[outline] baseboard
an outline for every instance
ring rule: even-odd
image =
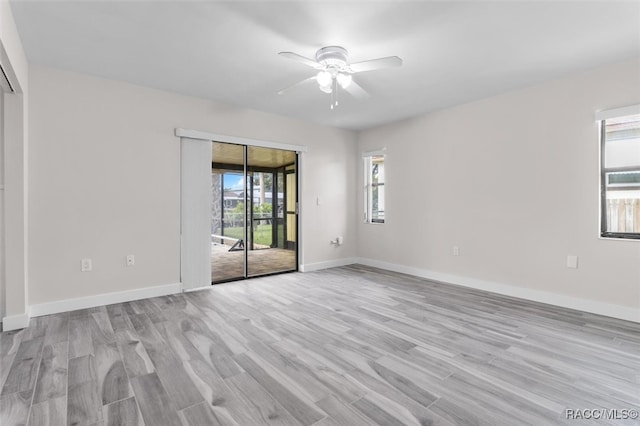
[[[9,331],[24,328],[28,326],[29,322],[29,317],[26,313],[22,314],[9,316],[2,318],[2,332]]]
[[[373,259],[361,258],[357,263],[364,265],[420,277],[448,284],[452,284],[509,296],[582,311],[629,321],[640,323],[640,309],[606,303],[543,291],[520,287],[451,274],[443,273],[412,267],[385,262]]]
[[[30,317],[34,317],[100,306],[137,300],[147,298],[173,294],[181,292],[182,288],[180,283],[176,283],[125,291],[108,293],[78,298],[68,299],[32,305],[28,308]]]
[[[301,265],[299,267],[300,272],[310,272],[318,270],[349,265],[351,264],[358,263],[359,258],[344,258],[321,262]]]

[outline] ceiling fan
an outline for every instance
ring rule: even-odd
[[[357,98],[365,98],[370,95],[352,79],[353,74],[387,68],[402,66],[402,59],[396,56],[391,56],[348,64],[348,51],[340,46],[327,46],[319,49],[316,53],[314,60],[292,52],[280,52],[279,55],[299,62],[318,70],[317,74],[283,89],[277,93],[281,94],[308,81],[316,80],[321,91],[332,95],[331,109],[338,106],[337,91],[341,88]]]

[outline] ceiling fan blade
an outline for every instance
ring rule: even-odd
[[[359,85],[354,81],[352,80],[351,82],[344,90],[354,97],[358,99],[366,99],[370,97],[369,93],[366,91]]]
[[[309,58],[300,55],[293,52],[279,52],[279,55],[302,63],[313,68],[318,69],[322,69],[323,67],[321,64]]]
[[[293,84],[278,91],[277,94],[280,95],[294,88],[302,85],[313,80],[317,80],[315,76],[313,76]]]
[[[388,57],[380,58],[354,63],[349,65],[350,70],[354,73],[369,71],[386,68],[397,67],[402,66],[402,59],[396,56],[392,56]]]

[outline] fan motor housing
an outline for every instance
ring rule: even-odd
[[[318,50],[316,54],[316,58],[317,62],[327,66],[332,66],[341,67],[347,64],[348,51],[344,48],[339,46],[328,46],[322,48]]]

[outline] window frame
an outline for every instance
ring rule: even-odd
[[[377,225],[384,224],[386,220],[386,213],[382,219],[378,218],[373,219],[373,192],[374,186],[379,187],[381,186],[386,188],[386,154],[384,150],[374,151],[364,153],[362,157],[364,165],[364,223]],[[382,163],[384,168],[383,173],[383,181],[374,184],[372,181],[373,159],[378,157],[382,157]],[[386,207],[383,199],[383,213]]]
[[[612,110],[597,112],[596,117],[599,127],[599,141],[600,199],[600,211],[599,238],[632,241],[640,241],[640,232],[612,232],[607,230],[607,198],[608,174],[619,172],[640,172],[640,165],[636,166],[620,167],[606,167],[605,163],[606,126],[607,120],[640,114],[640,104]]]

